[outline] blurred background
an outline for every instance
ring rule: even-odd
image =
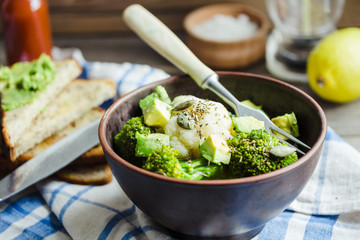
[[[86,49],[87,45],[83,45],[83,38],[92,38],[100,37],[107,38],[104,43],[112,38],[125,37],[129,35],[134,35],[125,24],[122,18],[121,14],[125,7],[135,2],[131,0],[48,0],[51,22],[51,28],[54,39],[54,45],[60,45],[60,47],[64,47],[68,45],[74,45],[70,47],[77,47]],[[181,35],[183,28],[183,21],[186,14],[199,7],[215,3],[239,3],[248,5],[254,7],[268,15],[264,0],[234,0],[230,1],[226,0],[221,1],[215,0],[138,0],[136,2],[142,5],[155,15],[174,31]],[[347,0],[344,9],[342,17],[338,22],[337,27],[340,28],[351,26],[360,26],[360,0]],[[112,55],[109,59],[95,59],[90,55],[88,60],[107,60],[111,61],[116,60]],[[4,52],[0,50],[0,62],[4,63]],[[0,33],[2,33],[2,27],[0,24]],[[73,40],[67,43],[67,39]],[[79,44],[74,46],[78,40]],[[100,58],[104,56],[100,54]],[[127,61],[132,61],[132,58]],[[148,64],[150,62],[143,62]]]
[[[87,48],[98,47],[98,38],[103,38],[104,49],[106,52],[106,44],[116,44],[117,39],[121,38],[122,41],[127,42],[126,38],[134,35],[125,24],[121,15],[124,8],[135,2],[131,0],[48,0],[51,22],[51,29],[54,40],[54,45],[61,47],[78,47],[83,51],[88,60],[95,61],[135,61],[139,63],[152,64],[145,57],[144,61],[130,57],[126,58],[129,45],[126,49],[119,46],[119,52],[110,51],[106,54],[101,54],[97,51],[86,52]],[[193,10],[205,5],[216,3],[240,3],[254,7],[268,15],[265,2],[264,0],[234,0],[230,1],[226,0],[221,1],[215,0],[138,0],[136,2],[142,5],[155,15],[174,31],[182,37],[184,16]],[[343,13],[337,24],[338,29],[350,26],[360,26],[360,0],[347,0],[345,4]],[[4,52],[1,48],[0,55],[0,62],[4,64]],[[160,59],[161,64],[155,63],[155,66],[161,66],[163,62]],[[124,57],[115,56],[123,52]],[[142,51],[150,51],[146,46]],[[2,35],[2,27],[0,24],[0,32]],[[84,39],[89,40],[84,44]],[[3,41],[3,36],[0,40]],[[128,40],[133,42],[133,39]]]
[[[182,22],[186,14],[195,9],[201,6],[216,3],[234,2],[248,5],[256,8],[267,14],[266,8],[264,0],[235,0],[231,1],[225,0],[168,0],[140,0],[136,1],[130,0],[48,0],[50,9],[52,29],[54,36],[89,35],[97,35],[101,34],[112,35],[117,35],[131,32],[122,20],[121,13],[125,7],[136,2],[142,5],[154,14],[173,30],[180,31],[183,29]],[[351,26],[360,26],[360,0],[347,0],[345,4],[344,12],[338,24],[339,28]]]

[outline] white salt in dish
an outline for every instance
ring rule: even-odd
[[[193,33],[197,35],[198,37],[213,41],[226,42],[237,41],[249,38],[253,36],[258,30],[258,25],[250,20],[249,16],[243,13],[240,14],[236,17],[229,15],[219,13],[208,19],[200,23],[193,27]]]
[[[186,43],[190,50],[204,63],[208,66],[216,70],[222,70],[240,68],[244,68],[264,58],[266,39],[271,27],[270,21],[265,14],[253,7],[241,4],[233,3],[226,3],[222,4],[216,4],[204,6],[194,10],[185,16],[184,23],[184,28],[187,34]],[[198,33],[199,30],[203,33]]]

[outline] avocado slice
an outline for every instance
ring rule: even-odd
[[[171,100],[166,90],[163,86],[160,85],[155,88],[154,92],[153,92],[144,98],[145,99],[140,100],[139,105],[142,110],[144,110],[145,107],[150,104],[155,100],[153,99],[158,99],[168,104],[171,104]]]
[[[160,151],[164,145],[169,146],[170,146],[170,140],[168,135],[159,133],[147,134],[141,134],[137,132],[136,131],[135,137],[137,141],[136,147],[135,150],[135,155],[138,157],[148,157],[150,153],[151,154]]]
[[[235,128],[236,131],[241,132],[251,132],[252,130],[259,129],[265,129],[264,122],[257,119],[251,116],[244,116],[242,117],[232,117],[233,124]]]
[[[295,137],[299,137],[299,132],[296,115],[295,115],[293,111],[292,113],[285,114],[271,119],[272,122],[281,129]],[[273,133],[285,140],[287,140],[287,138],[282,135],[275,132]]]
[[[143,110],[144,120],[144,121],[147,126],[158,127],[164,127],[167,123],[171,116],[171,106],[168,104],[156,98],[151,101],[151,102],[147,104]]]
[[[230,150],[224,137],[221,135],[210,134],[207,138],[200,146],[200,152],[203,157],[209,161],[216,164],[220,165],[221,163],[225,164],[229,164],[231,155]]]
[[[242,101],[241,102],[241,103],[249,107],[260,110],[262,109],[262,106],[260,105],[255,105],[252,101],[248,100],[244,100]]]

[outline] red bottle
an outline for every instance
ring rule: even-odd
[[[11,65],[16,62],[21,61],[30,61],[38,58],[43,53],[51,54],[52,42],[49,13],[47,0],[2,0],[1,13],[3,25],[3,31],[7,60],[7,64]]]

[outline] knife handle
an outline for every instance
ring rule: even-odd
[[[189,49],[174,33],[157,18],[139,4],[133,4],[126,8],[123,13],[124,20],[131,29],[150,46],[160,54],[185,73],[190,75],[200,87],[203,87],[203,80],[216,73],[201,62]]]

